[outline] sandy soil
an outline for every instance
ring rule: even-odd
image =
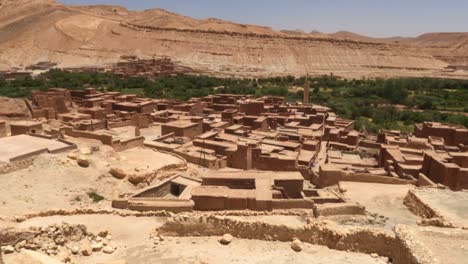
[[[227,218],[236,219],[236,220],[252,222],[264,222],[269,224],[286,225],[293,227],[298,227],[302,226],[306,224],[306,220],[302,217],[298,216],[278,215],[266,215],[264,216],[227,216]],[[312,217],[312,213],[310,210],[311,215]]]
[[[464,230],[447,228],[429,227],[399,226],[396,230],[398,236],[405,239],[409,247],[420,262],[429,263],[440,263],[461,264],[467,263],[468,249],[468,231]]]
[[[445,220],[452,223],[457,226],[468,226],[468,191],[454,192],[450,190],[438,189],[420,189],[416,191],[416,195],[424,202],[429,205],[443,216]]]
[[[95,253],[90,257],[80,257],[75,260],[80,264],[95,263],[113,260],[125,259],[130,264],[142,264],[163,263],[167,264],[184,263],[320,263],[342,263],[357,264],[386,263],[385,258],[373,258],[369,255],[332,250],[326,247],[304,244],[304,251],[297,253],[290,249],[290,243],[239,239],[234,239],[230,245],[224,246],[219,243],[217,237],[165,237],[163,241],[154,246],[149,234],[157,227],[164,223],[165,218],[133,217],[123,217],[104,215],[88,216],[51,217],[37,218],[15,225],[24,228],[35,226],[41,227],[56,223],[66,222],[72,224],[85,224],[91,232],[98,232],[104,230],[109,230],[118,248],[111,256],[101,253]],[[6,255],[6,263],[10,264],[9,260],[14,259],[14,255]]]
[[[131,193],[138,189],[126,180],[119,180],[111,176],[109,171],[112,166],[123,166],[126,170],[138,173],[146,173],[155,172],[167,165],[181,163],[181,160],[173,156],[145,148],[136,148],[118,153],[111,148],[96,141],[79,139],[73,141],[78,144],[78,153],[84,148],[93,148],[97,150],[87,156],[91,163],[88,168],[79,167],[75,161],[66,157],[68,153],[54,154],[43,154],[35,158],[34,162],[30,167],[5,174],[0,174],[0,181],[2,185],[2,190],[10,190],[0,192],[0,209],[1,215],[10,217],[55,208],[65,209],[82,208],[111,208],[111,200],[122,193]],[[104,197],[103,201],[96,203],[88,196],[92,191]]]
[[[356,202],[366,207],[366,210],[371,213],[377,214],[388,218],[386,222],[386,227],[391,229],[398,224],[403,224],[416,225],[416,222],[419,218],[410,212],[408,208],[403,204],[403,200],[409,190],[415,187],[414,186],[406,185],[393,185],[369,183],[347,182],[341,182],[340,185],[347,190],[343,195],[352,202]]]

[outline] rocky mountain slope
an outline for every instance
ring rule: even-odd
[[[107,6],[68,6],[57,3],[52,0],[0,0],[0,70],[7,70],[16,67],[20,68],[46,61],[57,63],[59,67],[79,67],[94,66],[107,67],[121,60],[121,56],[135,55],[142,59],[153,58],[170,58],[181,66],[190,67],[195,72],[221,76],[260,77],[260,76],[334,74],[346,77],[432,76],[449,77],[465,77],[466,71],[449,69],[452,64],[466,63],[466,56],[462,60],[463,52],[452,46],[449,50],[458,51],[453,54],[444,48],[444,41],[439,41],[436,47],[422,37],[411,41],[388,41],[369,38],[350,33],[343,32],[329,35],[320,33],[305,33],[298,31],[276,31],[267,27],[238,24],[216,19],[199,20],[156,9],[139,12],[133,12],[121,7]]]

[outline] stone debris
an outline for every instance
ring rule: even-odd
[[[291,244],[291,249],[295,250],[294,251],[298,252],[302,251],[303,247],[302,242],[298,239],[294,239]]]
[[[93,252],[96,252],[101,251],[101,250],[103,247],[104,246],[102,242],[96,242],[98,243],[93,243],[91,246]]]
[[[229,234],[225,234],[220,238],[219,242],[223,245],[227,245],[231,243],[233,239],[233,236]]]
[[[128,176],[127,175],[122,169],[114,167],[112,167],[109,172],[110,172],[111,175],[118,179],[123,179]]]
[[[112,254],[115,250],[113,247],[109,246],[105,246],[103,249],[103,252],[107,254]]]
[[[70,250],[72,254],[77,255],[80,251],[79,247],[77,246],[73,246]]]
[[[90,163],[88,158],[85,156],[82,155],[77,158],[77,164],[81,167],[89,167]]]
[[[3,253],[8,254],[14,253],[15,252],[15,248],[12,246],[4,246],[6,247],[2,247],[2,249],[1,249]]]
[[[107,231],[101,231],[96,235],[88,232],[86,227],[83,225],[70,225],[66,223],[56,224],[42,228],[31,228],[27,231],[33,233],[30,239],[20,241],[14,245],[8,246],[2,248],[3,253],[8,254],[25,250],[31,250],[41,252],[47,255],[52,256],[62,262],[67,263],[71,261],[73,255],[91,256],[95,252],[102,251],[107,254],[112,254],[115,250],[115,246],[111,246],[111,234]]]
[[[73,160],[77,160],[78,156],[75,152],[70,152],[67,156],[69,159]]]
[[[81,254],[81,255],[86,256],[90,256],[92,253],[92,249],[90,245],[88,244],[84,245],[83,245],[80,250]]]
[[[89,148],[85,147],[80,149],[80,154],[83,155],[90,155],[92,154],[92,150]]]
[[[22,250],[13,260],[11,263],[18,264],[64,264],[65,262],[59,260],[54,257],[51,257],[46,255],[39,252],[32,251],[28,250]]]

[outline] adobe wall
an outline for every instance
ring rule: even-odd
[[[128,202],[128,209],[141,212],[163,211],[175,213],[188,212],[193,211],[193,207],[194,205],[193,201],[189,200],[179,199],[150,198],[150,199],[141,198],[139,199],[130,199]]]
[[[339,181],[360,182],[372,183],[391,184],[398,184],[402,185],[409,184],[415,185],[417,181],[413,180],[406,180],[398,178],[387,176],[381,176],[375,175],[368,173],[349,173],[341,170],[337,168],[328,168],[321,165],[319,172],[319,177],[315,180],[314,184],[321,188],[329,186],[337,185]]]
[[[432,218],[438,218],[442,219],[443,217],[435,210],[428,204],[423,201],[415,194],[414,190],[409,190],[407,194],[404,199],[404,205],[407,206],[410,211],[416,215],[420,216],[421,217],[429,219]]]
[[[458,190],[464,186],[466,181],[464,173],[457,164],[453,163],[445,163],[429,153],[425,153],[422,167],[421,172],[425,175],[432,181],[435,183],[441,183],[445,185],[453,190]]]
[[[203,132],[203,124],[204,123],[200,122],[195,126],[191,126],[186,128],[163,125],[161,127],[161,134],[164,135],[172,133],[179,137],[186,137],[192,139],[196,138],[197,136],[202,134]]]
[[[13,162],[18,161],[36,156],[43,153],[47,153],[48,151],[48,149],[46,148],[42,148],[44,149],[41,149],[31,152],[21,155],[10,158],[10,160],[8,161]]]
[[[83,131],[74,130],[70,129],[66,129],[64,133],[68,136],[74,137],[78,137],[90,139],[98,140],[102,142],[103,144],[107,145],[112,146],[113,142],[113,137],[109,135],[100,135],[95,133]]]
[[[304,209],[311,209],[314,207],[314,203],[312,200],[300,199],[273,199],[272,202],[272,208],[273,210],[286,209],[295,209],[299,208]]]
[[[7,126],[6,121],[0,121],[0,138],[8,136],[7,135]]]
[[[27,126],[10,124],[11,135],[13,136],[17,135],[26,134],[42,134],[43,132],[42,124]]]
[[[265,155],[258,155],[260,156],[255,156],[253,159],[253,167],[258,170],[277,171],[296,171],[297,169],[297,160],[291,159],[278,159],[278,158]]]
[[[417,186],[422,187],[428,186],[430,187],[434,187],[438,186],[425,175],[423,173],[419,173],[418,178],[418,182]]]
[[[190,153],[174,150],[174,152],[178,155],[179,155],[188,162],[211,169],[218,169],[226,167],[226,163],[225,160],[221,159],[216,159],[218,158],[212,156],[208,156],[204,157],[203,154],[201,157],[199,154],[195,155],[191,155]],[[164,150],[165,149],[160,148],[156,148],[160,150]]]
[[[144,144],[145,138],[142,136],[138,137],[122,141],[118,140],[118,141],[113,142],[112,147],[113,145],[114,150],[118,152],[133,148],[137,147],[141,147],[145,145]]]
[[[297,180],[293,180],[289,179],[287,180],[275,180],[274,183],[275,187],[278,187],[283,188],[286,193],[289,197],[290,198],[302,198],[301,193],[303,189],[303,185],[304,185],[303,179]]]
[[[122,121],[112,122],[108,122],[108,125],[109,129],[114,128],[124,127],[128,126],[132,126],[134,125],[132,120],[124,120]]]
[[[227,157],[227,164],[229,167],[241,169],[248,170],[252,169],[252,146],[248,145],[246,145],[238,144],[237,149],[238,150],[235,150],[227,149],[225,153]]]
[[[328,204],[316,204],[313,209],[314,213],[316,217],[323,216],[346,215],[365,215],[366,211],[365,207],[357,204],[347,203],[332,203]]]
[[[304,242],[314,244],[326,246],[332,249],[346,251],[359,252],[368,254],[375,253],[381,256],[386,256],[391,258],[394,264],[417,264],[411,259],[413,255],[401,243],[394,234],[383,230],[358,227],[360,228],[337,228],[333,225],[329,225],[318,222],[313,222],[301,227],[294,227],[283,225],[276,225],[263,222],[249,222],[214,216],[203,216],[199,217],[180,215],[169,219],[158,231],[161,234],[171,236],[221,236],[228,233],[237,238],[289,242],[296,238]]]

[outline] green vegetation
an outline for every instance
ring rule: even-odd
[[[468,116],[462,113],[468,113],[468,80],[463,80],[424,78],[362,79],[342,79],[331,75],[309,78],[282,77],[259,79],[245,79],[219,78],[203,76],[168,76],[153,81],[140,78],[122,78],[109,73],[72,73],[59,70],[53,70],[34,78],[10,81],[0,80],[0,96],[19,97],[27,97],[33,89],[45,90],[52,87],[61,87],[71,89],[80,89],[88,87],[94,87],[101,91],[119,91],[123,93],[132,93],[154,98],[167,98],[187,100],[192,97],[200,97],[216,93],[248,94],[256,96],[272,95],[285,97],[287,101],[302,101],[303,92],[301,88],[307,80],[311,85],[310,102],[327,106],[331,108],[339,115],[344,118],[356,120],[356,130],[364,126],[371,132],[376,132],[379,128],[396,129],[411,131],[414,123],[425,121],[445,122],[463,125],[468,127]]]
[[[90,192],[88,193],[87,193],[89,198],[93,200],[94,203],[98,203],[103,200],[104,200],[104,197],[100,195],[95,192]]]

